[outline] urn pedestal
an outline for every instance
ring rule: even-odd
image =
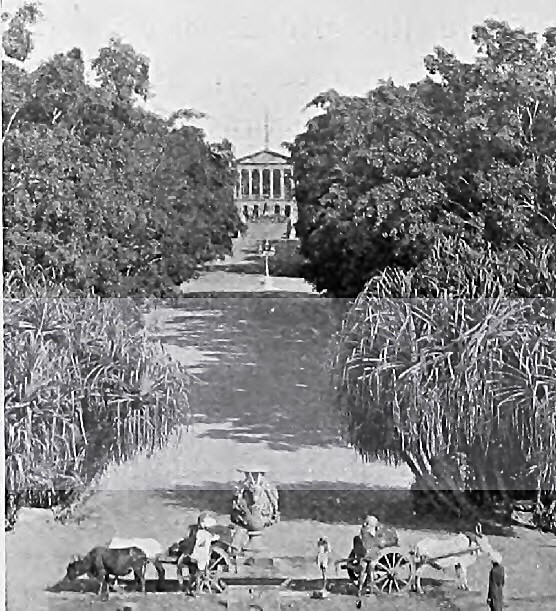
[[[267,469],[259,467],[238,469],[244,476],[243,481],[237,486],[233,501],[231,516],[232,522],[245,528],[250,532],[257,532],[279,521],[279,498],[277,489],[266,477]]]
[[[243,481],[237,486],[233,501],[231,516],[232,522],[246,529],[249,540],[244,549],[245,564],[253,566],[269,565],[268,553],[262,539],[263,531],[269,526],[279,521],[278,500],[278,490],[265,477],[267,469],[258,466],[238,470],[243,474]]]
[[[262,541],[262,530],[256,530],[248,532],[249,540],[246,548],[246,552],[251,553],[259,553],[265,549],[264,543]]]

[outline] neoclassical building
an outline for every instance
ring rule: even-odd
[[[294,223],[297,219],[297,207],[293,193],[292,165],[288,156],[265,149],[246,156],[237,160],[238,172],[238,180],[235,191],[235,199],[239,214],[250,219],[255,219],[265,216],[279,216],[291,218]]]

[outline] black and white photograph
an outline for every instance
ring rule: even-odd
[[[4,473],[4,605],[10,611],[442,611],[550,611],[556,607],[556,1],[543,0],[2,0],[2,145]]]

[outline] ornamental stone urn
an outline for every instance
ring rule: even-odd
[[[267,527],[279,521],[279,500],[277,488],[265,478],[266,469],[259,468],[239,469],[244,475],[243,481],[237,486],[232,504],[231,519],[233,523],[246,529],[252,537],[256,537]]]

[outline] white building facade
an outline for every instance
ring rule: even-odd
[[[237,167],[238,175],[235,192],[235,200],[238,211],[243,219],[254,220],[264,217],[290,218],[292,222],[297,222],[297,207],[294,195],[294,185],[292,175],[292,167],[289,157],[266,149],[237,159]]]

